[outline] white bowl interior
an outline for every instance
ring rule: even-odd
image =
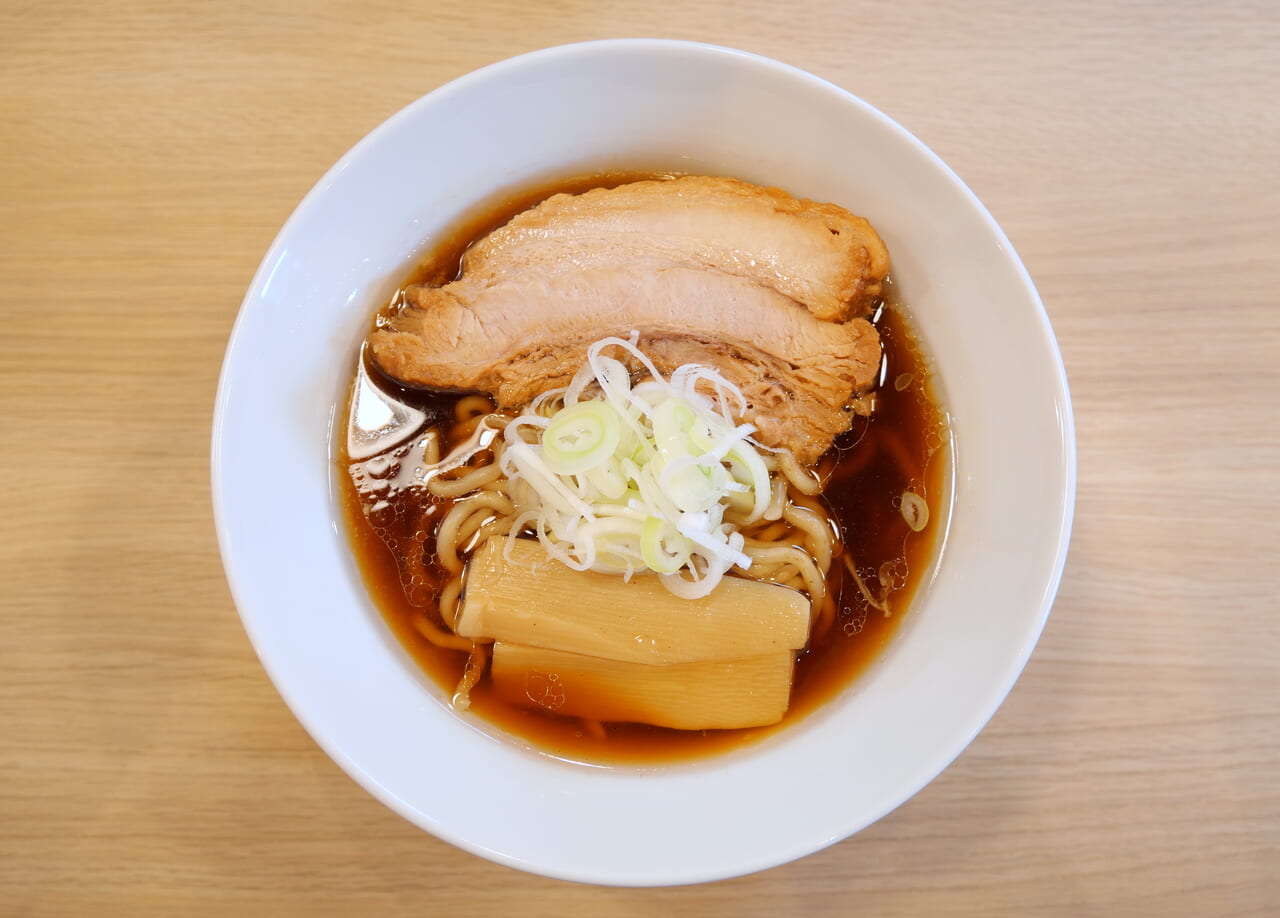
[[[1074,493],[1074,442],[1065,378],[1049,324],[1031,282],[1001,231],[959,179],[906,131],[846,92],[790,67],[739,52],[688,43],[640,40],[566,46],[496,64],[427,95],[374,131],[323,178],[280,233],[245,299],[224,364],[214,427],[214,501],[222,551],[233,593],[255,648],[285,700],[319,744],[364,787],[416,824],[474,853],[533,872],[587,882],[644,885],[707,881],[776,865],[844,838],[898,806],[947,765],[987,721],[1020,672],[1043,626],[1065,559]],[[824,710],[761,745],[696,764],[655,768],[587,768],[531,752],[455,716],[441,692],[414,667],[374,610],[352,562],[330,490],[329,428],[371,313],[442,230],[477,201],[542,176],[607,166],[660,166],[778,184],[799,195],[837,202],[870,219],[889,245],[899,288],[936,367],[954,427],[955,492],[946,549],[932,580],[879,664]]]

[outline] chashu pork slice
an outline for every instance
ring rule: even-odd
[[[574,270],[562,270],[563,252],[546,266],[522,262],[503,272],[491,261],[490,270],[474,276],[469,267],[459,280],[441,287],[416,286],[406,291],[406,304],[368,338],[373,359],[386,374],[409,385],[490,392],[502,407],[522,407],[543,390],[567,384],[584,362],[588,345],[605,336],[627,337],[633,330],[640,334],[640,346],[664,374],[685,363],[712,365],[742,390],[749,404],[744,418],[756,425],[761,443],[790,448],[801,463],[813,463],[850,424],[851,399],[869,390],[876,380],[881,354],[877,331],[866,319],[826,322],[785,294],[743,276],[675,263],[638,243],[612,260],[599,258]]]
[[[683,176],[668,180],[643,181],[576,194],[558,194],[520,214],[476,244],[465,256],[463,272],[474,280],[507,278],[515,270],[570,270],[617,261],[619,251],[659,256],[670,264],[706,268],[755,281],[798,302],[820,319],[839,321],[866,314],[880,292],[889,267],[888,251],[870,223],[838,206],[795,198],[781,189],[760,187],[732,178]]]

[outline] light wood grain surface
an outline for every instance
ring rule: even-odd
[[[1280,8],[1273,2],[1060,3],[784,2],[628,3],[570,0],[334,3],[0,2],[0,457],[0,915],[430,914],[449,915],[1280,915],[1280,577]],[[289,714],[254,657],[223,582],[211,519],[206,448],[220,357],[243,293],[275,232],[321,173],[374,125],[434,86],[495,59],[562,42],[639,34],[705,40],[774,56],[842,84],[900,120],[960,172],[1003,224],[1039,286],[1060,339],[1077,409],[1080,479],[1075,534],[1061,594],[1036,655],[995,720],[943,776],[879,824],[810,858],[749,877],[683,890],[618,890],[553,882],[492,865],[427,836],[372,800],[323,755]]]

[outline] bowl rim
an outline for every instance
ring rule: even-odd
[[[1024,668],[1041,635],[1062,580],[1069,549],[1077,489],[1076,436],[1067,375],[1047,311],[1021,259],[989,211],[950,166],[899,123],[846,89],[800,68],[757,54],[710,43],[658,38],[617,38],[557,45],[506,58],[461,75],[408,103],[360,139],[316,182],[291,213],[264,256],[243,299],[228,339],[219,378],[211,434],[211,493],[215,528],[228,586],[256,656],[289,709],[324,752],[370,794],[405,819],[457,847],[497,863],[554,878],[607,885],[634,886],[684,885],[738,876],[773,867],[824,849],[888,815],[934,780],[962,752],[995,714]],[[246,598],[229,561],[232,557],[223,477],[225,420],[230,407],[230,379],[236,348],[244,335],[251,304],[257,299],[295,231],[338,176],[405,121],[449,95],[467,92],[472,86],[539,63],[605,54],[615,51],[724,57],[833,93],[917,149],[967,198],[969,205],[1003,247],[1027,300],[1034,305],[1039,334],[1052,361],[1063,460],[1062,509],[1054,538],[1054,560],[1027,639],[988,696],[983,709],[972,713],[971,728],[962,740],[935,756],[936,767],[880,808],[879,816],[853,826],[844,834],[801,842],[770,856],[737,862],[731,867],[694,868],[679,874],[607,876],[582,873],[571,866],[535,863],[474,843],[464,832],[443,824],[409,805],[365,769],[310,716],[264,646],[257,622],[246,611]]]

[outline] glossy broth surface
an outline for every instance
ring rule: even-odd
[[[593,763],[653,763],[705,756],[752,741],[798,721],[852,682],[881,652],[908,611],[911,599],[931,570],[949,496],[946,420],[932,393],[928,366],[890,282],[875,321],[883,342],[884,362],[873,417],[858,417],[820,462],[819,471],[827,483],[821,498],[840,526],[843,553],[854,559],[861,587],[839,557],[833,562],[827,583],[838,609],[833,624],[815,635],[797,662],[789,712],[780,724],[762,728],[693,732],[622,723],[595,725],[502,701],[483,679],[471,692],[471,713],[541,750],[567,759]],[[386,498],[360,493],[349,475],[344,436],[334,436],[339,448],[334,475],[350,542],[368,590],[391,629],[419,666],[450,695],[463,673],[467,654],[436,647],[413,626],[417,616],[438,617],[435,600],[448,576],[433,563],[432,528],[447,509],[448,501],[430,496],[422,489],[405,489]],[[462,257],[469,244],[554,192],[573,192],[661,176],[662,172],[598,174],[534,186],[478,209],[457,224],[403,284],[447,282],[458,275]],[[440,421],[450,420],[458,395],[403,388],[369,367],[369,374],[386,393]],[[906,490],[923,496],[929,508],[930,523],[918,534],[909,527],[900,506]],[[877,601],[886,597],[890,616],[874,607],[868,596]]]

